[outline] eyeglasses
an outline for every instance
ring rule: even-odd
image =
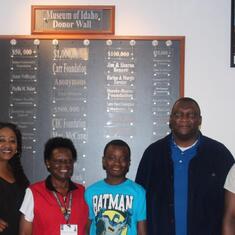
[[[67,160],[59,159],[52,159],[50,160],[53,164],[58,165],[64,165],[62,164],[66,165],[70,165],[74,164],[74,160],[72,159]]]
[[[193,119],[198,118],[200,115],[196,112],[185,112],[187,113],[181,112],[175,112],[174,114],[173,112],[173,117],[176,119],[183,119],[181,118]]]

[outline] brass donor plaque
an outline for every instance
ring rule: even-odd
[[[60,6],[32,6],[32,19],[31,30],[32,34],[114,34],[114,28],[115,6]]]

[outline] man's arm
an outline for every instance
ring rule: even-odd
[[[25,218],[25,217],[22,213],[20,220],[20,222],[19,235],[32,235],[32,222],[28,222]]]
[[[137,224],[138,235],[146,235],[147,233],[147,231],[146,220],[142,221],[139,221]]]
[[[234,235],[235,233],[235,194],[227,190],[225,190],[225,211],[224,215],[223,224],[222,235]]]
[[[144,153],[141,159],[138,167],[136,176],[135,180],[139,185],[140,183],[145,189],[148,183],[149,174],[151,174],[150,171],[149,167],[151,160],[150,158],[149,160],[149,154],[151,154],[147,152],[149,152],[147,148]]]

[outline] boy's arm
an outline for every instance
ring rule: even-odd
[[[222,235],[231,235],[235,234],[235,194],[227,190],[225,190],[225,210],[223,222],[223,230]]]
[[[144,221],[139,221],[137,224],[137,229],[138,235],[147,235],[147,231],[146,220],[142,220]]]
[[[86,235],[89,235],[90,233],[91,220],[89,218],[86,225]]]

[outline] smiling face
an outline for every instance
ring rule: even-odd
[[[51,177],[57,180],[58,181],[65,181],[69,180],[72,176],[73,172],[74,161],[71,150],[67,148],[56,148],[52,150],[52,152],[50,158],[46,160],[46,164],[51,174]]]
[[[170,127],[174,137],[177,144],[178,141],[179,145],[184,145],[184,143],[189,144],[193,143],[197,138],[199,133],[199,127],[201,124],[201,118],[200,111],[198,107],[194,102],[181,100],[177,102],[176,102],[172,110],[172,112],[170,118]]]
[[[129,153],[127,147],[112,145],[110,145],[105,152],[105,154],[103,158],[103,167],[106,171],[107,179],[106,179],[108,183],[113,184],[117,184],[122,182],[125,180],[127,172],[129,171],[130,162],[130,158]]]
[[[5,128],[0,129],[0,161],[7,161],[11,159],[17,152],[17,138],[15,133],[14,132],[14,131],[7,127],[3,127]]]

